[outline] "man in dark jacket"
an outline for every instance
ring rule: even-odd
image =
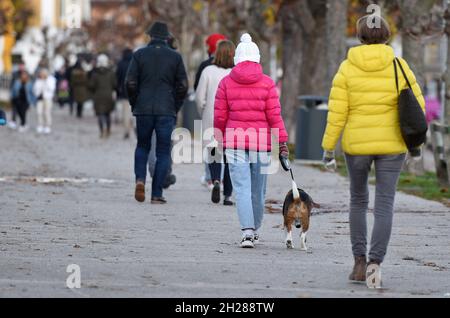
[[[117,91],[118,104],[122,111],[122,116],[124,128],[124,139],[129,139],[133,126],[130,106],[128,102],[128,98],[127,93],[125,87],[125,82],[127,71],[129,67],[133,55],[133,51],[129,48],[125,48],[122,54],[122,58],[118,63],[116,71]]]
[[[164,204],[167,200],[162,196],[164,181],[170,165],[171,145],[171,135],[175,126],[176,116],[182,106],[188,90],[188,84],[187,75],[181,55],[168,47],[167,40],[169,36],[168,28],[165,23],[155,22],[148,33],[152,40],[148,46],[134,53],[128,71],[125,82],[129,100],[132,107],[133,114],[136,118],[138,141],[135,156],[135,168],[136,182],[135,197],[138,202],[145,202],[145,187],[148,157],[151,146],[152,131],[156,131],[157,140],[156,153],[157,160],[152,185],[152,204]]]

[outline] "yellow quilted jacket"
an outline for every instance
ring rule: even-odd
[[[345,153],[352,155],[386,155],[406,153],[407,149],[401,135],[398,116],[398,96],[395,81],[395,75],[393,61],[395,57],[393,49],[386,45],[364,45],[350,49],[347,60],[342,63],[338,72],[334,79],[329,101],[329,110],[327,124],[322,146],[326,151],[333,151],[343,131],[342,147]],[[405,60],[399,59],[412,86],[414,93],[425,112],[425,101],[415,77]],[[399,68],[398,73],[400,90],[408,87]]]

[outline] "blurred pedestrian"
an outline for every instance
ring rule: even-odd
[[[426,98],[425,96],[426,114],[426,119],[428,124],[430,124],[434,121],[438,120],[441,118],[442,108],[441,103],[438,98],[431,96],[427,96]]]
[[[28,130],[27,123],[27,112],[30,106],[30,105],[34,104],[33,86],[28,73],[24,69],[20,74],[20,78],[16,79],[13,84],[12,95],[12,103],[14,108],[15,108],[20,120],[19,132],[24,132]]]
[[[125,88],[125,82],[126,74],[130,64],[133,53],[131,49],[127,48],[122,52],[122,57],[117,66],[116,72],[117,88],[118,108],[121,110],[124,129],[124,139],[129,139],[133,128],[133,122],[131,108],[129,104],[128,99],[127,92]]]
[[[212,34],[206,39],[205,43],[207,47],[208,59],[202,62],[199,67],[196,73],[194,85],[194,90],[196,91],[198,87],[202,73],[204,69],[212,64],[214,59],[214,55],[217,49],[217,43],[222,40],[227,40],[226,36],[221,34],[215,33],[217,34]],[[211,177],[209,166],[206,162],[208,158],[204,158],[205,162],[204,167],[204,174],[201,178],[201,184],[207,187],[211,192],[214,186]]]
[[[281,108],[276,85],[270,77],[264,74],[260,61],[260,52],[258,47],[252,40],[250,34],[242,34],[241,41],[236,50],[234,60],[235,66],[229,75],[220,82],[215,99],[214,120],[214,126],[221,134],[217,133],[216,138],[223,146],[229,166],[232,183],[234,188],[238,214],[242,233],[241,248],[253,248],[255,241],[259,240],[258,231],[262,225],[265,208],[265,197],[268,168],[270,161],[272,146],[272,140],[271,133],[273,128],[278,131],[280,147],[280,155],[287,156],[289,152],[287,147],[288,135],[281,114]]]
[[[84,104],[89,98],[89,93],[88,89],[89,81],[87,72],[83,69],[81,61],[77,61],[74,67],[71,71],[70,76],[70,85],[72,90],[73,100],[76,104],[76,115],[80,120],[83,116],[83,112]],[[70,106],[70,114],[73,115],[73,103]]]
[[[199,84],[196,91],[196,101],[199,113],[202,117],[202,124],[203,136],[205,136],[205,132],[213,130],[214,126],[214,105],[216,93],[220,82],[225,77],[229,75],[234,65],[235,46],[233,42],[222,39],[219,43],[212,65],[206,67],[202,73]],[[219,162],[210,162],[209,166],[211,178],[214,186],[212,190],[211,199],[214,203],[220,203],[220,192],[222,179],[224,186],[224,205],[234,205],[231,200],[232,190],[232,186],[230,177],[228,164],[222,165],[223,154]],[[218,150],[216,145],[212,147],[211,145],[206,144],[202,145],[207,148],[207,152],[212,155],[211,159],[217,155]],[[222,169],[224,172],[222,178]]]
[[[20,77],[22,72],[26,71],[25,63],[22,61],[17,65],[17,69],[12,73],[11,84],[11,95],[13,92],[13,88],[15,83]],[[16,124],[17,115],[17,111],[13,102],[11,106],[12,106],[11,119],[8,123],[8,127],[13,130],[17,128],[17,122]]]
[[[48,69],[43,68],[38,71],[38,76],[34,84],[33,89],[33,93],[37,101],[36,106],[37,106],[38,122],[37,133],[41,134],[42,133],[47,134],[51,134],[52,119],[52,115],[53,99],[55,94],[56,86],[56,80],[53,76],[49,74]]]
[[[66,72],[65,77],[68,81],[69,89],[69,96],[68,101],[69,107],[69,111],[72,116],[73,112],[73,107],[74,101],[73,94],[73,90],[71,82],[71,77],[73,69],[74,69],[77,62],[77,58],[76,55],[72,54],[66,59]]]
[[[406,79],[402,76],[397,77],[394,64],[395,56],[393,48],[387,45],[391,35],[389,25],[382,17],[377,17],[381,26],[377,28],[370,27],[372,16],[366,16],[357,21],[357,33],[362,45],[351,49],[346,60],[342,63],[333,81],[329,102],[328,122],[321,147],[325,150],[324,163],[326,167],[335,168],[334,151],[339,140],[343,134],[342,144],[350,178],[350,234],[354,259],[354,267],[349,277],[351,281],[365,281],[370,288],[381,288],[381,264],[384,260],[391,236],[396,188],[408,149],[401,133],[399,118],[399,92],[409,87]],[[376,184],[376,193],[374,213],[374,224],[369,252],[367,246],[367,216],[369,200],[369,191],[368,182],[371,168],[375,164]],[[405,60],[398,58],[397,62],[401,64],[410,83],[413,92],[424,111],[425,103],[420,88],[413,73]]]
[[[116,88],[116,77],[109,65],[109,60],[108,56],[104,54],[100,54],[97,59],[96,67],[93,71],[90,80],[89,86],[92,92],[95,112],[97,117],[100,131],[100,138],[108,138],[111,133],[111,113],[114,109],[115,100],[113,95]]]
[[[0,110],[0,126],[3,126],[7,124],[6,116],[5,112],[1,109]]]
[[[148,33],[151,37],[150,44],[134,53],[126,78],[126,86],[129,99],[137,124],[137,134],[138,140],[135,155],[135,170],[136,180],[135,197],[137,201],[141,202],[145,201],[145,188],[148,158],[151,147],[151,138],[154,131],[156,131],[157,140],[156,153],[157,160],[155,169],[155,173],[152,183],[152,204],[163,204],[167,202],[163,195],[163,184],[170,166],[171,158],[171,136],[175,126],[177,114],[183,105],[188,89],[188,82],[185,67],[181,55],[168,47],[167,40],[169,34],[167,24],[155,21]]]
[[[62,66],[55,74],[57,91],[56,92],[56,100],[60,108],[63,108],[65,104],[70,104],[70,88],[69,81],[67,77],[67,71],[65,66]]]

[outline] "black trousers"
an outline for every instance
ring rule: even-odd
[[[76,102],[76,115],[78,118],[82,118],[83,114],[83,109],[84,103],[82,102]],[[72,116],[74,109],[74,103],[72,102],[69,103],[70,109],[70,113]]]
[[[16,120],[16,116],[20,116],[19,117],[21,127],[26,125],[26,114],[28,110],[29,106],[28,102],[17,98],[12,101],[13,106],[13,110],[12,119],[14,122]]]
[[[19,102],[16,106],[17,113],[20,119],[20,122],[21,126],[25,126],[26,124],[26,116],[29,106],[27,103]]]
[[[224,196],[228,197],[232,195],[233,188],[232,185],[228,164],[227,164],[225,155],[223,155],[223,159],[224,161],[223,163],[219,162],[214,162],[209,164],[209,167],[211,175],[211,179],[213,182],[216,181],[221,181],[222,166],[224,165],[223,189],[223,192]],[[211,150],[211,154],[214,158],[216,150],[215,148]]]

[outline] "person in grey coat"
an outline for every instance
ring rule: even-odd
[[[98,122],[100,131],[100,138],[109,138],[111,131],[111,112],[114,110],[115,102],[113,95],[116,87],[116,77],[114,72],[109,67],[109,58],[104,54],[100,54],[97,59],[97,67],[93,72],[89,84],[92,94],[95,112],[98,118]]]

